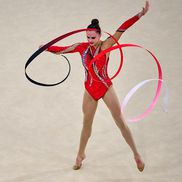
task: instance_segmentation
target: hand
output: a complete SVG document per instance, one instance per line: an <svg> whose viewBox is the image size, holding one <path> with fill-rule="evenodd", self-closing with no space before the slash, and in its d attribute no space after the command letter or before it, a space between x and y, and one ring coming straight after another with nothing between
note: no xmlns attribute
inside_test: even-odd
<svg viewBox="0 0 182 182"><path fill-rule="evenodd" d="M148 11L150 6L149 1L146 1L145 6L145 8L144 6L142 10L139 14L139 18L146 14Z"/></svg>

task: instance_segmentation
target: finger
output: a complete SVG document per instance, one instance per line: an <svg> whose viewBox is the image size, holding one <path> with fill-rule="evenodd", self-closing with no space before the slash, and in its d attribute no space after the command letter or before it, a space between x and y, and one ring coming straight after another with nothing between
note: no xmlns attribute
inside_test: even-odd
<svg viewBox="0 0 182 182"><path fill-rule="evenodd" d="M146 1L146 6L145 7L148 11L150 4L149 6L149 1Z"/></svg>
<svg viewBox="0 0 182 182"><path fill-rule="evenodd" d="M146 1L145 8L143 8L143 13L144 15L148 12L149 8L149 1Z"/></svg>

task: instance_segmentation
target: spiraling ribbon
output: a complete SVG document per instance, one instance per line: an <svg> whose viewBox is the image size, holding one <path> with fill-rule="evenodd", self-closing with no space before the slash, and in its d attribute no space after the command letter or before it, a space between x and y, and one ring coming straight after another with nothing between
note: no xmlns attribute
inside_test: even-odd
<svg viewBox="0 0 182 182"><path fill-rule="evenodd" d="M90 63L88 67L88 69L91 69L91 65L102 56L109 52L110 52L118 48L118 47L122 48L127 47L137 47L146 50L154 59L157 65L158 71L158 83L155 95L150 105L146 111L138 116L132 119L130 119L130 121L135 122L140 120L147 116L153 109L156 104L157 101L161 91L162 81L162 70L159 62L153 53L147 49L141 46L134 44L119 44L121 45L114 46L104 50L93 58ZM136 90L132 90L130 94L129 92L129 95L133 95ZM125 104L121 107L122 109L123 112L127 104ZM141 84L140 87L142 86ZM131 97L127 97L129 98ZM123 100L126 100L127 98L126 99Z"/></svg>
<svg viewBox="0 0 182 182"><path fill-rule="evenodd" d="M102 56L109 52L110 52L116 49L119 49L120 51L121 58L119 67L116 73L109 79L114 79L119 73L121 70L123 63L123 57L122 48L127 47L136 47L144 49L149 53L151 54L151 55L154 59L157 65L158 69L158 83L155 96L151 104L147 110L142 114L130 120L131 121L137 121L142 119L151 112L155 105L157 101L161 90L162 82L162 70L159 62L152 52L146 49L141 46L134 44L119 44L117 40L110 34L106 32L104 32L111 36L116 43L118 45L109 48L102 51L91 60L89 65L87 69L91 69L91 65L98 59ZM92 29L80 29L65 34L60 36L49 42L40 48L34 53L30 57L26 63L25 66L25 74L28 80L35 84L42 86L54 86L59 84L66 80L68 77L71 69L70 64L68 60L65 56L63 56L67 61L69 66L69 70L67 75L66 76L62 81L52 84L47 84L38 82L29 77L27 73L26 74L26 70L29 64L40 54L49 47L57 42L66 38L67 37L77 33L89 30L94 30ZM131 97L134 93L134 92L132 89L131 91L124 100L124 103L121 108L123 112L125 108L127 103ZM143 84L139 86L141 87Z"/></svg>
<svg viewBox="0 0 182 182"><path fill-rule="evenodd" d="M68 60L65 56L62 55L66 60L68 64L69 68L68 74L66 76L62 81L52 84L47 84L36 81L31 78L30 77L27 73L26 70L27 68L30 64L35 58L49 47L59 41L67 37L80 32L87 30L88 29L79 29L81 30L76 30L65 34L58 37L49 42L40 48L30 56L30 57L27 61L25 65L25 75L28 80L33 83L40 86L54 86L59 84L65 81L68 77L70 73L71 68L70 64Z"/></svg>
<svg viewBox="0 0 182 182"><path fill-rule="evenodd" d="M169 90L166 83L165 84L164 80L154 79L147 79L149 80L145 80L139 83L129 91L127 95L125 97L121 105L121 110L124 114L124 111L126 107L126 106L131 98L137 91L138 90L143 86L148 83L154 81L158 81L163 82L164 87L165 85L165 90L163 98L163 111L166 112L167 112L169 103ZM127 121L132 122L136 122L142 119L148 114L149 114L149 113L154 106L155 105L151 105L152 108L141 115L137 117L133 118L127 118Z"/></svg>
<svg viewBox="0 0 182 182"><path fill-rule="evenodd" d="M35 58L49 47L61 40L62 40L74 34L76 34L85 31L92 30L96 30L93 28L88 28L86 29L81 29L69 32L56 38L44 45L31 55L29 59L27 61L25 65L25 75L28 80L33 83L40 86L55 86L65 81L68 77L70 73L71 67L69 61L66 57L62 55L66 60L68 64L69 68L68 74L66 76L62 81L52 84L47 84L39 82L34 80L27 74L26 70L27 68L30 64ZM111 79L115 78L119 73L122 67L123 61L123 54L121 48L119 48L120 52L120 56L121 58L119 67L116 73ZM118 46L121 45L118 42L112 35L107 32L104 33L106 33L112 37Z"/></svg>

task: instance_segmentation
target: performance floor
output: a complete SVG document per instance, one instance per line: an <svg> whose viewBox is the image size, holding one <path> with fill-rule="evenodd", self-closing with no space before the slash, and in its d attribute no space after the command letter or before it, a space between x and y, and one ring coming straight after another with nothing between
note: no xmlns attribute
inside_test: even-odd
<svg viewBox="0 0 182 182"><path fill-rule="evenodd" d="M170 92L168 112L164 112L162 108L165 91L165 86L153 111L144 119L135 123L128 122L128 117L134 117L144 112L154 97L157 84L155 81L142 87L132 98L128 104L124 115L140 152L146 165L145 169L141 174L137 169L132 153L115 124L108 109L101 99L94 119L92 135L89 141L86 152L87 157L81 170L77 171L72 170L78 148L80 134L82 126L82 101L84 90L84 70L82 66L81 59L78 54L66 54L71 64L71 73L69 77L63 84L53 87L41 87L33 84L26 79L24 70L25 64L29 57L42 45L63 34L74 30L87 27L93 18L98 18L103 31L114 33L121 23L140 11L145 2L144 0L133 1L123 0L103 0L99 1L81 0L36 0L0 0L0 47L1 56L0 73L0 176L0 182L124 182L182 182L182 115L181 103L182 83L181 75L182 59L182 44L181 33L182 23L181 19L182 5L180 0L151 0L151 10L133 26L125 32L119 42L124 43L134 43L142 46L153 52L160 62L163 72L163 78ZM124 48L124 63L122 71L113 81L118 97L122 101L131 88L141 81L148 79L157 79L157 68L154 60L146 51L138 48ZM61 80L67 72L68 66L62 57L44 51L27 69L28 74L36 80L46 83L53 83ZM68 45L79 42L86 41L85 33L80 33L57 43L57 45ZM111 53L109 71L111 75L116 71L119 64L119 51L117 50ZM103 39L108 36L103 33Z"/></svg>

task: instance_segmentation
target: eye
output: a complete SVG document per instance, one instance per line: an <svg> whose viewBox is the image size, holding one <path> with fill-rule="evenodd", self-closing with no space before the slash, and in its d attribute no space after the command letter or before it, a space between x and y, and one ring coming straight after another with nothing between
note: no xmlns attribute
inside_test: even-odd
<svg viewBox="0 0 182 182"><path fill-rule="evenodd" d="M91 39L95 39L97 37L91 37Z"/></svg>
<svg viewBox="0 0 182 182"><path fill-rule="evenodd" d="M91 38L87 36L87 39Z"/></svg>

